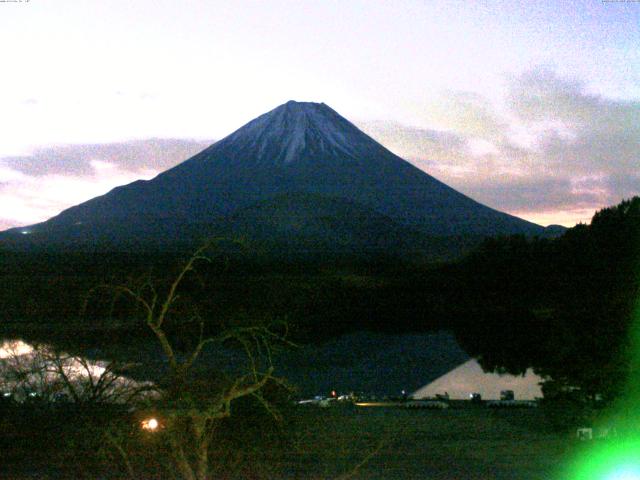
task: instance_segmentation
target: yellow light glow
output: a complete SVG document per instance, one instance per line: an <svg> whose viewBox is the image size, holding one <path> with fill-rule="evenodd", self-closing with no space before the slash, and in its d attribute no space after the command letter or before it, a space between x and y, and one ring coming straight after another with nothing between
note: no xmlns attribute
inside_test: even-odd
<svg viewBox="0 0 640 480"><path fill-rule="evenodd" d="M157 419L153 418L149 418L142 421L141 426L143 430L152 431L156 431L159 427L159 423Z"/></svg>

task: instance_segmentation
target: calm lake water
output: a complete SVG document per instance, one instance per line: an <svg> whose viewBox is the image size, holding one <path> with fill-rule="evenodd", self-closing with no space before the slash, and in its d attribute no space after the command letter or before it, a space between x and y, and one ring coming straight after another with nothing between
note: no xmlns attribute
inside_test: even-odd
<svg viewBox="0 0 640 480"><path fill-rule="evenodd" d="M117 403L130 401L135 397L151 390L152 383L133 380L122 374L121 368L112 362L93 360L77 355L72 355L48 345L27 343L21 339L14 338L0 340L0 392L4 398L12 398L19 402L31 399L50 401L72 400L77 401L104 401Z"/></svg>

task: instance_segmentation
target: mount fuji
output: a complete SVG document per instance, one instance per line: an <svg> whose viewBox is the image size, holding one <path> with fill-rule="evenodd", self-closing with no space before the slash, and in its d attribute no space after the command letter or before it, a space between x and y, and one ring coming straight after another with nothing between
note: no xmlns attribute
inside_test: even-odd
<svg viewBox="0 0 640 480"><path fill-rule="evenodd" d="M505 234L545 235L542 227L483 205L451 188L389 151L325 104L290 101L251 121L239 129L191 158L148 181L136 181L66 210L42 223L2 232L0 239L5 245L53 245L94 248L98 245L121 249L134 249L153 244L166 246L197 243L210 236L245 236L284 251L325 251L352 252L421 249L430 242L426 238L481 237Z"/></svg>

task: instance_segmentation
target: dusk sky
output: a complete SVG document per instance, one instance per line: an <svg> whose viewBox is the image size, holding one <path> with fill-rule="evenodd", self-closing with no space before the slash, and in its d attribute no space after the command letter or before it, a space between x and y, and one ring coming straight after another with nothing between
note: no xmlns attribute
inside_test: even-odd
<svg viewBox="0 0 640 480"><path fill-rule="evenodd" d="M594 211L640 193L640 2L595 0L383 1L343 1L81 0L25 0L0 3L0 112L0 229L40 222L68 207L139 178L149 178L183 160L262 113L290 100L325 102L396 153L456 189L485 204L541 224L559 223L569 226L589 219Z"/></svg>

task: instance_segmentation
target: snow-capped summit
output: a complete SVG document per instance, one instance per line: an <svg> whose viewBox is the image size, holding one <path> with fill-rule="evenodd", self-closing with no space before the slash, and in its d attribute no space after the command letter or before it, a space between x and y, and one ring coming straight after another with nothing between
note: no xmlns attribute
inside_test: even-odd
<svg viewBox="0 0 640 480"><path fill-rule="evenodd" d="M286 165L311 156L316 158L328 155L337 155L350 157L354 160L358 159L357 152L363 141L363 132L332 109L323 103L290 101L256 118L214 145L216 151L225 151L228 157L234 157L244 162L250 161L255 165ZM364 134L367 142L375 142Z"/></svg>
<svg viewBox="0 0 640 480"><path fill-rule="evenodd" d="M379 249L412 236L409 232L444 237L453 235L540 234L544 228L480 204L442 183L389 151L325 104L290 101L258 117L188 160L148 181L138 181L71 208L43 223L30 227L29 240L72 236L77 242L83 235L88 239L102 238L109 242L162 236L168 242L181 240L188 229L201 231L201 235L246 233L251 236L288 241L294 237L304 237L306 248L321 238L326 240L322 248L340 248L374 242Z"/></svg>
<svg viewBox="0 0 640 480"><path fill-rule="evenodd" d="M257 153L256 161L260 163L288 164L303 156L309 150L350 155L354 153L355 142L361 134L357 128L323 103L300 102L290 101L262 115L219 142L218 149L228 145L235 149L254 149Z"/></svg>

